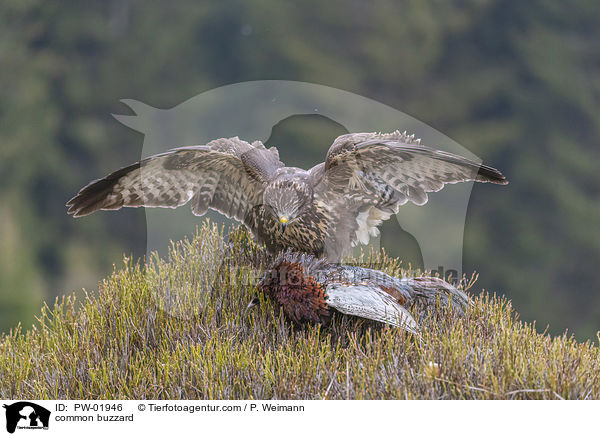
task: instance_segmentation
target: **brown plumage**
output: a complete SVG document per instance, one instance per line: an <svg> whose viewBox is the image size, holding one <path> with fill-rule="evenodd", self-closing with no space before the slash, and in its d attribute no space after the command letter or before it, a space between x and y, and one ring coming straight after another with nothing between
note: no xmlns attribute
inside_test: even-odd
<svg viewBox="0 0 600 436"><path fill-rule="evenodd" d="M305 275L305 267L298 262L283 259L278 261L274 268L266 274L259 286L259 290L263 292L281 306L287 316L296 323L310 322L328 324L333 310L327 303L326 284L318 281L311 275Z"/></svg>
<svg viewBox="0 0 600 436"><path fill-rule="evenodd" d="M397 131L389 134L361 133L343 135L337 138L329 149L325 161L308 170L284 166L275 147L267 148L259 141L249 143L237 138L220 138L207 144L179 148L147 158L90 183L67 203L68 213L78 218L100 210L114 210L123 207L179 207L189 202L194 214L203 215L211 208L244 224L270 252L275 253L287 248L326 257L331 261L339 261L350 248L359 243L368 243L369 238L378 234L378 226L398 211L400 206L409 201L421 205L427 202L427 193L441 190L445 184L472 181L507 184L505 177L497 170L455 155L423 146L411 135Z"/></svg>
<svg viewBox="0 0 600 436"><path fill-rule="evenodd" d="M468 296L448 283L440 279L431 277L405 278L399 279L371 269L332 264L310 255L295 253L288 251L278 256L270 270L265 273L258 286L258 290L278 304L289 319L298 324L311 323L328 324L334 312L361 317L388 324L416 333L419 329L417 323L407 309L418 301L430 304L440 299L442 304L450 304L454 309L463 310L470 302ZM257 304L260 300L256 296L251 302L249 307Z"/></svg>

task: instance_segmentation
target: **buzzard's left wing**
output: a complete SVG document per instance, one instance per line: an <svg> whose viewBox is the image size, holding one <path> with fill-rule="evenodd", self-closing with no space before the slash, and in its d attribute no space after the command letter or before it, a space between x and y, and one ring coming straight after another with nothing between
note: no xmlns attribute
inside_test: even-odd
<svg viewBox="0 0 600 436"><path fill-rule="evenodd" d="M427 192L438 192L445 184L469 181L489 182L499 184L508 184L506 178L497 170L457 155L420 145L420 140L397 131L390 134L362 133L342 135L336 139L328 151L324 169L324 182L333 187L352 190L364 183L384 183L402 195L397 201L409 201L421 205L427 202Z"/></svg>
<svg viewBox="0 0 600 436"><path fill-rule="evenodd" d="M332 244L337 245L336 252L340 247L361 242L367 244L370 235L377 235L377 225L398 211L399 206L409 201L421 206L428 201L427 193L439 191L445 184L469 181L489 182L497 184L508 184L507 180L498 170L475 162L460 156L420 145L420 140L397 131L390 134L364 133L349 134L338 137L328 151L326 161L311 169L316 200L328 205L338 219L332 225Z"/></svg>

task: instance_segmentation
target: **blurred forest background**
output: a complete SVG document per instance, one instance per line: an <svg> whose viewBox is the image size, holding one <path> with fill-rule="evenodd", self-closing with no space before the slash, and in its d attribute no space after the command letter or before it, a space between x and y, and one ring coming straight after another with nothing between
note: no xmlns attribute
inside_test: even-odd
<svg viewBox="0 0 600 436"><path fill-rule="evenodd" d="M523 320L536 320L539 331L549 323L551 333L574 332L579 339L594 338L600 325L600 4L595 0L564 2L557 0L519 2L498 0L426 1L290 1L152 2L121 0L91 2L27 0L3 0L0 7L0 330L5 331L20 321L28 328L43 301L85 287L93 291L125 254L144 255L146 231L143 211L132 209L74 220L66 215L65 202L85 184L139 158L144 137L118 123L110 113L129 113L118 100L129 97L160 108L170 108L204 91L240 81L278 79L306 81L346 90L385 103L434 127L506 174L512 184L502 188L475 185L469 208L465 236L464 271L481 273L477 287L509 296ZM319 117L303 117L278 126L273 143L327 144L343 130ZM306 150L313 162L323 159L321 148ZM292 156L282 155L283 160L293 165Z"/></svg>

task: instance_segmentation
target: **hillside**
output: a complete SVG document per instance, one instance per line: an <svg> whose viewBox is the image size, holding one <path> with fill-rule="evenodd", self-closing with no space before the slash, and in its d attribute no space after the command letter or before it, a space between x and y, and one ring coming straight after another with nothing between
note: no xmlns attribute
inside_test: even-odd
<svg viewBox="0 0 600 436"><path fill-rule="evenodd" d="M480 272L480 286L507 294L524 320L537 322L556 336L567 328L580 340L595 339L600 328L600 3L597 0L509 2L502 0L346 1L343 7L328 1L281 2L276 0L215 2L82 1L0 1L0 41L2 41L2 68L0 68L0 331L7 332L19 322L30 325L43 300L54 301L55 297L71 289L93 289L122 253L146 254L146 216L143 210L127 210L73 221L63 204L90 181L136 161L150 151L153 140L121 124L111 114L134 115L121 99L134 99L159 109L174 108L194 97L222 86L281 79L328 86L382 103L425 123L501 171L510 179L510 186L499 188L476 184L469 204L464 237L464 270ZM238 135L249 141L259 139L276 148L287 165L308 168L323 160L334 138L355 128L363 131L411 130L409 126L360 121L360 127L339 124L339 119L301 112L274 125L250 122L219 104L190 118L202 133L183 143L167 140L160 145L168 148ZM395 231L394 246L416 246L411 232L400 233L398 223L390 219L384 226L383 233ZM428 128L410 132L424 138L424 145L443 148L439 143L425 143ZM371 117L355 106L356 117ZM254 129L273 130L258 137ZM408 259L407 253L387 252ZM419 264L418 249L412 265Z"/></svg>
<svg viewBox="0 0 600 436"><path fill-rule="evenodd" d="M323 399L423 398L428 399L551 399L600 398L600 353L597 344L581 343L566 335L556 337L537 333L533 325L520 322L509 301L487 294L474 297L475 304L463 318L441 306L421 313L422 338L404 332L341 316L327 328L293 328L268 301L253 312L245 310L254 292L252 282L266 262L261 252L242 230L226 241L220 228L206 223L192 240L173 243L168 259L150 258L146 265L134 265L126 258L124 266L100 283L98 292L86 293L81 303L73 296L58 299L56 306L43 308L36 327L30 330L15 329L0 339L0 398L89 399ZM382 254L366 262L391 274L400 274L399 263Z"/></svg>

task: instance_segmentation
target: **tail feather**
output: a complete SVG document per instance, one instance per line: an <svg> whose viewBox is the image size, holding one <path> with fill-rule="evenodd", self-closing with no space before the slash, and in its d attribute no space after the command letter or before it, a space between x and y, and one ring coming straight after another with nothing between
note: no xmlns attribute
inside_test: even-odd
<svg viewBox="0 0 600 436"><path fill-rule="evenodd" d="M406 287L408 292L415 301L421 302L427 304L435 304L438 299L441 303L446 305L449 303L455 309L462 311L468 306L473 304L467 294L453 286L449 283L439 278L433 277L418 277L414 278L405 278L401 280Z"/></svg>

